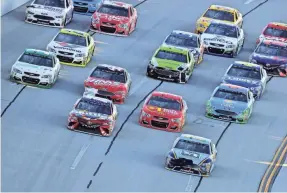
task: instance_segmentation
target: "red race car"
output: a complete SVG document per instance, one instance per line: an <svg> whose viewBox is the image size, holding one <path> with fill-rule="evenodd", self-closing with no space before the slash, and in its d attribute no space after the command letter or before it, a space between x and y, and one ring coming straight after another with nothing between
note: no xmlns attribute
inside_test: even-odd
<svg viewBox="0 0 287 193"><path fill-rule="evenodd" d="M287 24L275 22L271 22L263 29L262 33L259 37L256 42L256 44L258 44L264 40L266 40L267 39L280 41L287 42Z"/></svg>
<svg viewBox="0 0 287 193"><path fill-rule="evenodd" d="M110 65L104 64L99 64L98 66L93 69L91 73L87 79L84 83L85 89L84 96L89 95L105 98L106 98L113 101L114 103L119 104L123 104L125 100L128 95L131 84L131 79L130 75L127 71L126 69Z"/></svg>
<svg viewBox="0 0 287 193"><path fill-rule="evenodd" d="M185 123L186 113L188 108L186 103L181 96L176 95L162 92L155 91L147 98L140 113L139 124L145 127L161 130L172 132L181 132Z"/></svg>
<svg viewBox="0 0 287 193"><path fill-rule="evenodd" d="M104 2L94 14L92 15L91 20L91 25L90 30L93 31L105 33L110 34L126 36L133 32L135 30L138 16L137 15L137 11L133 6L133 5L121 2L113 1L104 1Z"/></svg>
<svg viewBox="0 0 287 193"><path fill-rule="evenodd" d="M111 135L115 125L117 116L118 114L116 106L110 100L97 97L89 97L85 96L77 100L72 111L69 113L68 122L67 128L71 130L91 134L96 135L107 136Z"/></svg>

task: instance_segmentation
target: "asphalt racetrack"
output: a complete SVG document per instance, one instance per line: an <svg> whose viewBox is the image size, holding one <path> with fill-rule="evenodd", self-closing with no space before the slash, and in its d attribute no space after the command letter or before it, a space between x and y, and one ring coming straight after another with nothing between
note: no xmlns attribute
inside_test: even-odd
<svg viewBox="0 0 287 193"><path fill-rule="evenodd" d="M24 23L25 5L2 17L1 83L2 91L1 101L2 107L2 191L162 191L185 191L189 192L198 191L257 191L261 179L268 165L260 163L271 161L282 139L286 135L287 103L286 79L273 77L268 84L264 96L256 103L252 118L248 124L241 125L211 120L204 117L205 103L219 83L228 66L235 60L247 61L254 48L256 39L268 22L275 21L287 22L286 0L248 0L206 0L202 1L180 0L148 0L137 6L139 18L136 31L128 37L118 37L96 34L94 36L97 46L96 54L90 64L85 68L63 66L60 78L54 87L48 90L13 84L8 80L11 67L25 48L45 49L47 45L60 29L39 26ZM194 31L196 19L212 4L219 4L238 8L245 15L243 27L246 35L244 49L236 59L205 55L203 63L196 68L190 81L185 85L150 79L145 76L146 67L152 55L168 34L174 29ZM182 95L189 105L188 120L183 132L210 138L217 144L218 154L216 166L212 175L208 179L168 171L163 168L166 154L178 134L144 128L138 125L139 111L145 96L155 89L161 91ZM73 132L66 129L67 117L73 105L83 92L83 83L92 68L101 63L116 65L126 68L131 74L133 82L129 97L124 105L118 106L119 116L113 136L106 138ZM87 31L90 23L90 16L75 15L73 22L66 27L69 28ZM287 170L283 166L274 185L274 191L287 191L285 176L281 173ZM128 0L134 5L141 2L137 0Z"/></svg>

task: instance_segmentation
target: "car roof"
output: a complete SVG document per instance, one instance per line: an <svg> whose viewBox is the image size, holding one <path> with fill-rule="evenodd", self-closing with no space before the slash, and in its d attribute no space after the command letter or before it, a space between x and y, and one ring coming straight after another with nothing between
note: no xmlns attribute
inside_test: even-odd
<svg viewBox="0 0 287 193"><path fill-rule="evenodd" d="M237 9L230 7L219 5L212 5L208 8L211 9L213 9L226 11L231 12L237 11Z"/></svg>
<svg viewBox="0 0 287 193"><path fill-rule="evenodd" d="M250 68L254 68L259 69L262 67L260 65L252 63L240 61L236 61L231 65L234 66L239 66L237 67L242 66Z"/></svg>
<svg viewBox="0 0 287 193"><path fill-rule="evenodd" d="M88 95L86 95L81 98L82 99L91 100L92 102L92 100L96 101L100 101L104 103L107 103L112 104L113 102L111 100L99 97Z"/></svg>
<svg viewBox="0 0 287 193"><path fill-rule="evenodd" d="M175 99L176 100L182 100L182 96L177 95L165 92L155 91L150 95L153 96L161 96L167 98Z"/></svg>
<svg viewBox="0 0 287 193"><path fill-rule="evenodd" d="M159 50L168 51L181 54L188 55L186 54L190 51L188 49L184 48L171 45L161 45L159 49Z"/></svg>
<svg viewBox="0 0 287 193"><path fill-rule="evenodd" d="M280 29L287 30L287 24L279 22L271 22L266 26L275 28Z"/></svg>
<svg viewBox="0 0 287 193"><path fill-rule="evenodd" d="M189 134L180 134L182 135L178 138L181 139L191 141L202 143L206 144L210 144L211 142L211 140L210 139L198 136Z"/></svg>
<svg viewBox="0 0 287 193"><path fill-rule="evenodd" d="M114 71L116 70L119 71L123 71L126 69L124 68L112 65L106 64L98 64L97 67L94 68L101 67L105 67L110 69Z"/></svg>
<svg viewBox="0 0 287 193"><path fill-rule="evenodd" d="M193 36L198 37L199 37L199 34L189 32L178 30L173 30L170 35L173 35L185 37L195 37Z"/></svg>
<svg viewBox="0 0 287 193"><path fill-rule="evenodd" d="M230 84L222 83L217 87L220 89L228 90L233 91L244 93L246 94L249 90L250 89L241 86Z"/></svg>
<svg viewBox="0 0 287 193"><path fill-rule="evenodd" d="M83 37L87 37L89 34L85 32L77 30L72 29L68 29L64 28L66 29L61 29L60 32L61 33L74 35Z"/></svg>
<svg viewBox="0 0 287 193"><path fill-rule="evenodd" d="M266 39L268 40L263 40L262 43L264 44L271 45L275 45L285 47L287 47L287 42L283 41L271 40L273 39L270 40Z"/></svg>
<svg viewBox="0 0 287 193"><path fill-rule="evenodd" d="M103 5L109 5L119 7L128 8L133 6L130 4L118 1L107 1L109 0L105 1L104 0Z"/></svg>
<svg viewBox="0 0 287 193"><path fill-rule="evenodd" d="M44 57L50 57L54 55L49 52L43 50L33 49L27 48L29 49L25 49L24 53L27 54L31 54L38 55Z"/></svg>

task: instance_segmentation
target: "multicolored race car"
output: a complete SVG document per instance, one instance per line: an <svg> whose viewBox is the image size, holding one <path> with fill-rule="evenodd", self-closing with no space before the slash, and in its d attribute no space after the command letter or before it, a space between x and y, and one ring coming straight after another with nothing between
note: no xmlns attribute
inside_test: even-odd
<svg viewBox="0 0 287 193"><path fill-rule="evenodd" d="M172 132L181 132L185 124L186 115L188 108L186 103L181 96L176 95L168 93L155 91L147 97L143 106L141 110L139 120L139 124L145 127Z"/></svg>
<svg viewBox="0 0 287 193"><path fill-rule="evenodd" d="M48 26L55 27L64 27L69 23L71 22L73 18L74 8L72 0L34 0L31 4L27 6L25 18L25 22L35 24Z"/></svg>
<svg viewBox="0 0 287 193"><path fill-rule="evenodd" d="M103 4L104 0L73 0L74 5L74 9L75 13L87 15L91 15Z"/></svg>
<svg viewBox="0 0 287 193"><path fill-rule="evenodd" d="M159 49L158 48L149 63L147 67L147 70L146 75L150 77L161 79L163 80L174 81L178 83L187 83L190 78L192 75L194 69L195 63L194 57L192 53L187 49L180 48L172 46L166 46L162 45Z"/></svg>
<svg viewBox="0 0 287 193"><path fill-rule="evenodd" d="M94 54L95 47L95 43L93 37L88 33L76 30L68 29L61 29L59 33L54 37L52 41L48 44L47 49L50 52L55 53L62 64L74 66L84 67L89 63L92 58Z"/></svg>
<svg viewBox="0 0 287 193"><path fill-rule="evenodd" d="M94 135L109 136L111 135L115 125L118 113L116 106L110 100L92 96L85 96L79 99L78 99L74 106L73 110L69 113L68 122L67 128L71 130L80 132Z"/></svg>
<svg viewBox="0 0 287 193"><path fill-rule="evenodd" d="M182 31L177 30L173 30L171 34L166 37L162 45L167 46L174 46L182 48L189 49L191 53L192 52L196 64L200 64L203 61L204 49L203 45L201 43L200 37L198 34Z"/></svg>
<svg viewBox="0 0 287 193"><path fill-rule="evenodd" d="M243 47L244 46L245 36L243 29L238 27L238 26L232 24L228 24L220 22L212 22L204 32L201 36L201 40L203 44L205 53L223 56L235 57L239 54Z"/></svg>
<svg viewBox="0 0 287 193"><path fill-rule="evenodd" d="M176 139L171 149L168 153L166 159L165 168L169 170L187 174L202 176L210 176L214 168L217 155L217 150L215 144L214 145L210 139L188 134L183 134Z"/></svg>
<svg viewBox="0 0 287 193"><path fill-rule="evenodd" d="M132 81L130 75L127 71L127 70L123 68L105 64L99 64L98 66L93 69L91 73L87 79L84 83L85 89L84 96L86 95L90 95L109 99L113 101L114 103L119 104L123 104L128 95L131 85Z"/></svg>
<svg viewBox="0 0 287 193"><path fill-rule="evenodd" d="M28 85L40 87L45 88L50 88L54 85L58 78L60 72L61 66L59 61L54 54L45 51L33 49L26 49L23 54L19 57L12 67L10 77L11 81L20 83Z"/></svg>
<svg viewBox="0 0 287 193"><path fill-rule="evenodd" d="M104 2L100 7L92 16L90 29L91 31L95 31L99 33L111 34L121 36L127 36L133 32L136 28L137 21L138 17L137 11L133 6L133 5L121 2L113 1L104 1Z"/></svg>
<svg viewBox="0 0 287 193"><path fill-rule="evenodd" d="M236 25L241 28L242 28L243 24L243 17L242 15L237 9L229 7L218 5L211 5L199 19L197 20L195 33L199 33L200 34L204 32L213 20L214 21L222 21L227 23Z"/></svg>
<svg viewBox="0 0 287 193"><path fill-rule="evenodd" d="M276 41L270 40L263 40L256 48L254 52L250 55L249 61L256 64L262 65L265 70L266 70L268 75L273 76L287 77L287 42Z"/></svg>
<svg viewBox="0 0 287 193"><path fill-rule="evenodd" d="M263 30L261 34L257 40L256 39L256 44L259 44L261 41L266 40L275 40L280 41L287 42L287 24L283 23L275 22L270 22Z"/></svg>
<svg viewBox="0 0 287 193"><path fill-rule="evenodd" d="M222 82L225 83L241 86L248 88L249 88L253 95L257 100L259 100L263 94L265 90L268 79L268 77L266 71L263 67L259 65L241 61L235 61L234 63L230 65L222 79Z"/></svg>
<svg viewBox="0 0 287 193"><path fill-rule="evenodd" d="M251 91L247 88L235 85L222 83L215 89L211 97L206 104L206 117L219 120L238 123L247 123L252 113L255 100Z"/></svg>

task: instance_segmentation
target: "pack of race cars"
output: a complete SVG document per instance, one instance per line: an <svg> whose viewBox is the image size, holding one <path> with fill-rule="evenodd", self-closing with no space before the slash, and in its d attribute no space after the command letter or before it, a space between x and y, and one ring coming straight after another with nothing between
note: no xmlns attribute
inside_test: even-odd
<svg viewBox="0 0 287 193"><path fill-rule="evenodd" d="M210 54L235 58L243 48L245 39L242 14L234 8L216 5L211 5L202 16L198 19L194 33L177 30L171 32L155 52L147 65L146 75L153 78L187 84L195 69L204 59L204 54ZM206 104L206 117L219 120L238 123L247 123L252 114L254 103L261 98L266 88L268 76L287 77L287 24L271 22L266 26L256 41L256 47L248 62L236 61L231 64L222 78L222 82L217 86ZM111 136L114 129L118 113L116 104L123 104L128 96L132 81L129 72L124 68L107 64L99 64L90 73L84 83L85 90L82 97L76 101L72 110L69 114L67 128L74 131L103 136ZM47 51L32 49L26 49L11 68L10 81L46 88L51 88L56 82L61 69L61 64L84 67L91 61L96 46L93 38L89 33L65 28L59 31L47 46ZM58 27L63 27L72 20L75 12L92 16L89 30L109 34L127 36L135 30L138 17L137 11L132 5L120 2L97 0L35 0L27 7L25 19L26 22L42 25ZM217 153L215 145L208 139L193 135L183 134L176 139L172 148L167 154L165 168L174 171L203 176L209 176L213 169ZM173 132L182 132L185 124L188 107L186 101L180 96L174 94L155 91L146 98L139 115L139 124L145 127Z"/></svg>

